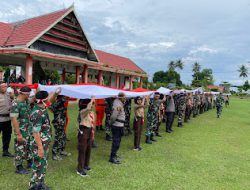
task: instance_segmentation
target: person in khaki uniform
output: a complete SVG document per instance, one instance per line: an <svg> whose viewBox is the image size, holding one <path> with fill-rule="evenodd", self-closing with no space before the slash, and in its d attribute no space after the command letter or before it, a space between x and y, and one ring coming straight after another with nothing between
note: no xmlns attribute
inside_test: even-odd
<svg viewBox="0 0 250 190"><path fill-rule="evenodd" d="M13 157L13 155L8 151L11 138L12 130L11 122L10 117L10 111L12 102L11 98L13 97L7 92L7 84L2 82L0 82L0 133L2 133L2 139L3 151L2 156L5 157Z"/></svg>

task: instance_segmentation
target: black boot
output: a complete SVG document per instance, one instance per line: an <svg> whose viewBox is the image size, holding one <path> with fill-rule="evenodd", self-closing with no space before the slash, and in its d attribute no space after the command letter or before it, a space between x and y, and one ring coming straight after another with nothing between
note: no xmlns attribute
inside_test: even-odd
<svg viewBox="0 0 250 190"><path fill-rule="evenodd" d="M106 139L105 137L106 141L112 141L112 137L110 135L106 134Z"/></svg>
<svg viewBox="0 0 250 190"><path fill-rule="evenodd" d="M152 144L152 141L151 141L149 136L146 136L146 144Z"/></svg>
<svg viewBox="0 0 250 190"><path fill-rule="evenodd" d="M32 164L32 160L27 160L27 169L31 169Z"/></svg>
<svg viewBox="0 0 250 190"><path fill-rule="evenodd" d="M4 150L2 156L5 157L14 157L14 155L12 155L7 149L5 152Z"/></svg>
<svg viewBox="0 0 250 190"><path fill-rule="evenodd" d="M38 188L38 190L50 190L52 189L43 183L41 183L37 186Z"/></svg>
<svg viewBox="0 0 250 190"><path fill-rule="evenodd" d="M99 131L99 126L96 126L96 131Z"/></svg>
<svg viewBox="0 0 250 190"><path fill-rule="evenodd" d="M163 137L158 133L156 133L157 138L158 137Z"/></svg>
<svg viewBox="0 0 250 190"><path fill-rule="evenodd" d="M22 165L20 165L16 167L16 173L19 174L28 174L29 172L25 169L24 169Z"/></svg>
<svg viewBox="0 0 250 190"><path fill-rule="evenodd" d="M178 127L182 127L182 123L180 122L178 122Z"/></svg>
<svg viewBox="0 0 250 190"><path fill-rule="evenodd" d="M113 164L121 164L121 163L118 159L114 157L110 157L109 162L111 162Z"/></svg>
<svg viewBox="0 0 250 190"><path fill-rule="evenodd" d="M104 131L102 124L100 127L100 131Z"/></svg>
<svg viewBox="0 0 250 190"><path fill-rule="evenodd" d="M156 142L156 140L152 137L155 135L151 134L150 139L151 141Z"/></svg>

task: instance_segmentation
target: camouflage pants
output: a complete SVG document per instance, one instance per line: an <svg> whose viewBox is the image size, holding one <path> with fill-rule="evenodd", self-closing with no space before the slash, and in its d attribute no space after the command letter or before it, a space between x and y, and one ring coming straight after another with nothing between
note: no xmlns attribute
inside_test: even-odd
<svg viewBox="0 0 250 190"><path fill-rule="evenodd" d="M155 131L159 122L157 118L158 117L152 119L148 119L147 124L146 132L146 136L152 136L150 135L154 134L154 129Z"/></svg>
<svg viewBox="0 0 250 190"><path fill-rule="evenodd" d="M65 122L61 123L54 123L55 135L54 142L52 150L52 153L55 155L60 153L65 149L66 143L66 134L64 130L64 125L61 125Z"/></svg>
<svg viewBox="0 0 250 190"><path fill-rule="evenodd" d="M221 114L222 110L222 106L216 106L217 114L218 118Z"/></svg>
<svg viewBox="0 0 250 190"><path fill-rule="evenodd" d="M107 135L111 136L111 128L110 123L111 119L110 121L111 118L111 115L110 114L106 114L105 125L105 131Z"/></svg>
<svg viewBox="0 0 250 190"><path fill-rule="evenodd" d="M185 110L179 110L178 113L178 123L182 123L185 116Z"/></svg>
<svg viewBox="0 0 250 190"><path fill-rule="evenodd" d="M30 136L26 134L24 134L21 132L23 137L25 141L24 142L20 144L21 143L17 142L17 138L14 139L14 144L15 156L14 160L15 166L23 165L22 164L24 160L32 160L32 156L30 144Z"/></svg>
<svg viewBox="0 0 250 190"><path fill-rule="evenodd" d="M35 186L39 184L44 183L44 181L46 174L48 163L48 151L49 153L48 144L45 148L45 146L43 146L44 150L44 157L42 158L38 157L38 155L37 148L34 148L33 153L32 173L32 176L30 182L30 189L31 189Z"/></svg>
<svg viewBox="0 0 250 190"><path fill-rule="evenodd" d="M199 111L198 105L194 105L193 111L193 115L194 117L198 115Z"/></svg>

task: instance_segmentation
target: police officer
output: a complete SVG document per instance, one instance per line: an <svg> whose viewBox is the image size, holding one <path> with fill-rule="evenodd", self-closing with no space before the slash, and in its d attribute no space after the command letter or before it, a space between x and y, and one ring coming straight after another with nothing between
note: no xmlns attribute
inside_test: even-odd
<svg viewBox="0 0 250 190"><path fill-rule="evenodd" d="M172 128L173 120L174 122L175 110L175 106L174 97L173 99L174 94L172 90L169 95L168 94L167 99L165 103L165 107L166 111L165 110L166 118L166 132L169 133L173 132Z"/></svg>
<svg viewBox="0 0 250 190"><path fill-rule="evenodd" d="M14 146L15 152L15 158L14 160L16 168L16 173L21 174L27 174L28 172L27 170L23 168L23 161L26 160L28 161L28 168L30 168L32 163L32 157L30 147L31 129L30 120L29 122L30 111L30 107L28 103L28 100L31 90L29 87L22 87L19 94L14 102L13 102L10 114L13 128L14 126L15 134Z"/></svg>
<svg viewBox="0 0 250 190"><path fill-rule="evenodd" d="M11 97L12 99L14 95L10 95L7 91L7 84L2 82L0 82L0 134L2 131L2 139L3 151L2 156L5 157L13 157L13 155L8 151L11 138L12 130L10 118L10 111L12 102Z"/></svg>
<svg viewBox="0 0 250 190"><path fill-rule="evenodd" d="M48 112L46 108L49 106L48 97L48 93L45 91L38 91L35 96L37 103L35 104L33 109L31 112L30 116L30 120L32 127L32 131L33 135L31 141L33 155L32 172L32 176L29 185L31 190L43 189L44 190L50 190L50 189L47 185L46 186L44 181L47 169L48 163L49 145L51 141L51 130L49 117ZM61 90L59 87L50 99L50 103L54 103L55 99L58 94L60 94Z"/></svg>
<svg viewBox="0 0 250 190"><path fill-rule="evenodd" d="M121 91L118 95L118 98L114 100L113 107L113 111L111 117L111 121L112 139L112 144L110 157L109 162L113 163L114 164L119 164L122 163L118 160L117 155L117 151L118 151L120 146L121 138L123 135L124 126L125 122L125 117L124 104L126 100L126 95L122 92Z"/></svg>

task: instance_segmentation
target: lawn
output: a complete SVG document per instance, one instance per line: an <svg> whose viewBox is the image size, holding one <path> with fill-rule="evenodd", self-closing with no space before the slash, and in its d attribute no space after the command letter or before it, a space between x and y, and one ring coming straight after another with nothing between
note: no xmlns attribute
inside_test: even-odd
<svg viewBox="0 0 250 190"><path fill-rule="evenodd" d="M155 189L184 190L224 190L238 189L236 190L250 189L250 125L249 114L250 100L245 99L241 100L236 98L231 100L229 108L224 108L221 119L216 118L215 109L207 112L192 120L182 128L177 128L174 122L174 133L168 134L164 132L164 125L161 126L161 133L164 137L156 139L159 141L151 145L145 145L143 136L142 151L136 152L132 150L133 140L133 135L123 137L119 154L122 160L122 165L113 165L108 162L111 143L104 140L105 132L96 132L96 141L99 146L97 149L92 149L91 161L90 165L92 169L88 177L82 178L76 174L77 154L76 143L77 125L76 120L77 114L77 110L76 106L69 106L70 122L68 137L72 140L68 142L67 151L72 153L72 156L67 158L62 161L53 161L50 156L48 171L46 178L46 182L54 190L79 190L83 189L98 190L111 190L134 189L150 190ZM17 190L28 189L28 183L31 175L20 176L14 173L15 170L12 159L0 157L0 189Z"/></svg>

